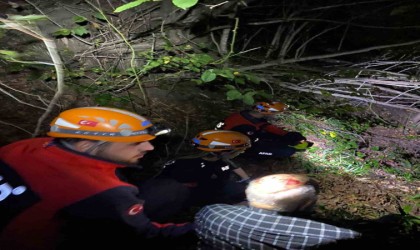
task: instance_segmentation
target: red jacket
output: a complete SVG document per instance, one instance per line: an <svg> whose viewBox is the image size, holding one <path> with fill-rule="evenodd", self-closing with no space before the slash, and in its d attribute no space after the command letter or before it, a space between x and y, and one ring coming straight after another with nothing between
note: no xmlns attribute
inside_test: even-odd
<svg viewBox="0 0 420 250"><path fill-rule="evenodd" d="M138 189L133 186L118 179L115 174L115 170L124 166L114 163L98 159L62 148L49 138L39 138L20 141L0 148L0 177L1 185L0 202L1 212L8 211L6 215L2 214L0 241L0 249L55 249L60 232L66 224L68 218L72 218L99 221L104 220L111 220L117 224L131 229L137 235L147 238L151 238L160 236L169 237L177 236L192 231L192 224L159 224L151 222L143 212L143 201L137 197Z"/></svg>

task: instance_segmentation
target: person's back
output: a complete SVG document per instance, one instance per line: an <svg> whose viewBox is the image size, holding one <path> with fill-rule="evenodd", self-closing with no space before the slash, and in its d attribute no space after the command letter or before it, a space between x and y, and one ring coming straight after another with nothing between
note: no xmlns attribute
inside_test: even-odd
<svg viewBox="0 0 420 250"><path fill-rule="evenodd" d="M184 157L168 161L164 166L156 178L172 178L183 184L191 190L191 195L190 204L196 205L209 204L217 202L222 202L233 203L242 201L245 197L244 191L246 186L246 182L249 177L241 168L236 165L230 160L250 147L250 141L248 137L238 132L223 130L209 130L198 133L192 141L195 147L204 153L190 157ZM237 176L244 180L241 182L234 179Z"/></svg>
<svg viewBox="0 0 420 250"><path fill-rule="evenodd" d="M231 173L232 167L226 163L220 160L213 161L209 160L204 156L199 156L195 158L180 158L166 162L162 170L159 175L161 177L171 177L188 186L195 186L201 183L206 183L216 178L220 180L228 180Z"/></svg>
<svg viewBox="0 0 420 250"><path fill-rule="evenodd" d="M10 199L4 198L5 207L13 207L16 214L13 224L5 229L2 234L2 242L19 237L25 238L18 244L29 242L31 238L44 237L50 237L52 244L55 236L45 234L48 232L55 233L55 227L61 223L58 212L73 204L97 194L120 186L130 190L128 185L117 180L113 176L115 167L111 163L107 164L70 153L55 145L50 138L38 138L21 141L4 147L0 149L0 156L2 160L3 169L7 169L7 173L2 173L3 180L17 188L26 189L20 194L10 194ZM17 182L10 174L12 170L15 177L19 178L22 182ZM87 164L94 164L96 168L87 168ZM30 202L23 207L19 206L21 202ZM23 234L18 236L16 232ZM15 168L10 168L9 164ZM100 181L96 178L100 176ZM39 233L44 235L36 235Z"/></svg>
<svg viewBox="0 0 420 250"><path fill-rule="evenodd" d="M252 141L252 147L244 153L244 157L261 159L289 157L299 150L302 150L312 146L313 142L308 142L304 136L298 132L292 132L278 126L272 124L267 120L272 118L272 117L285 111L287 107L285 104L278 102L259 102L254 105L252 110L245 110L232 114L225 118L223 122L219 123L216 127L216 129L226 129L240 132L250 137Z"/></svg>
<svg viewBox="0 0 420 250"><path fill-rule="evenodd" d="M144 201L139 199L136 187L117 178L115 174L116 169L130 165L134 165L153 147L148 141L155 138L152 124L143 117L123 110L97 107L88 107L63 111L51 124L51 129L48 135L55 138L36 138L19 141L0 148L2 186L0 203L2 215L0 241L1 249L67 249L85 246L126 246L127 240L138 241L160 237L176 237L192 232L192 224L180 225L159 225L152 223L143 211Z"/></svg>
<svg viewBox="0 0 420 250"><path fill-rule="evenodd" d="M352 239L358 237L359 233L352 230L338 227L304 218L296 217L296 215L311 211L316 201L316 191L314 187L308 184L308 179L301 175L275 174L252 180L246 190L249 206L236 206L224 204L217 204L206 206L197 213L195 219L197 233L200 239L200 249L305 249L318 247L334 243L340 240Z"/></svg>

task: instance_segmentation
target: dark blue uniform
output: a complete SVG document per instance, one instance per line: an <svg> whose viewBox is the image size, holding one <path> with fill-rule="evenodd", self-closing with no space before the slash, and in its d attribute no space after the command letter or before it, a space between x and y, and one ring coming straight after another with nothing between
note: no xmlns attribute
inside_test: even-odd
<svg viewBox="0 0 420 250"><path fill-rule="evenodd" d="M218 202L234 203L242 201L246 198L244 192L247 184L236 182L232 177L232 172L234 166L222 160L211 161L199 157L195 158L183 159L178 159L167 162L160 173L155 178L172 178L190 188L191 192L190 205L197 205L210 204Z"/></svg>

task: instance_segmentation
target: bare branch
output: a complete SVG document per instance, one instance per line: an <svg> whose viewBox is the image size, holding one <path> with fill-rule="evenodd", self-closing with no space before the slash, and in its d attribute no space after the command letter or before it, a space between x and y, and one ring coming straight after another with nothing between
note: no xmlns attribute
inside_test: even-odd
<svg viewBox="0 0 420 250"><path fill-rule="evenodd" d="M386 106L396 108L418 112L420 112L420 110L416 108L408 107L403 105L393 104L388 103L375 100L371 98L369 98L354 96L339 94L335 93L331 93L332 96L348 99L356 100L361 101L365 103L370 103L377 104L382 106ZM322 95L322 92L320 91L315 90L307 88L299 87L293 84L293 83L279 82L274 83L283 88L300 91L300 92L304 92L318 94Z"/></svg>
<svg viewBox="0 0 420 250"><path fill-rule="evenodd" d="M11 21L6 19L0 18L0 21L4 23L9 27L13 29L18 30L22 32L30 35L43 41L46 47L53 62L56 71L57 81L57 89L45 112L43 114L38 120L37 125L34 132L32 136L34 137L39 134L42 123L45 119L51 112L53 108L57 103L64 91L64 75L63 64L61 59L58 53L56 44L55 44L54 40L48 38L43 35L37 26L32 25L28 26L22 23L16 22Z"/></svg>
<svg viewBox="0 0 420 250"><path fill-rule="evenodd" d="M25 129L10 123L6 122L0 120L0 124L2 124L14 127L29 134L29 135L33 134L31 132Z"/></svg>
<svg viewBox="0 0 420 250"><path fill-rule="evenodd" d="M274 66L284 64L315 60L329 58L337 57L347 55L362 53L374 50L386 49L389 48L405 46L411 45L415 44L420 43L420 40L415 40L409 42L394 44L378 46L374 46L367 48L356 50L344 52L330 54L322 55L318 55L294 59L285 59L273 60L273 61L257 65L256 65L245 67L240 68L240 70L246 71L247 70L252 70L270 67L270 66Z"/></svg>
<svg viewBox="0 0 420 250"><path fill-rule="evenodd" d="M0 92L1 92L9 96L14 99L14 100L18 102L26 105L29 106L39 109L44 110L46 110L46 108L41 107L34 105L30 103L25 102L16 97L2 88L0 88Z"/></svg>

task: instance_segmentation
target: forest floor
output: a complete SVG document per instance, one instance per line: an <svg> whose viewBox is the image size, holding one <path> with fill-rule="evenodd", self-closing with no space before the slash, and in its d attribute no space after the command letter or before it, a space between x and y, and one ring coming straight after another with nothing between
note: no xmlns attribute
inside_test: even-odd
<svg viewBox="0 0 420 250"><path fill-rule="evenodd" d="M418 199L414 201L411 197L420 194L420 181L408 181L379 169L366 176L356 176L348 174L337 174L322 172L309 175L318 182L320 189L317 206L314 214L312 215L314 219L335 225L353 229L362 233L364 237L360 241L360 247L367 247L363 244L375 245L376 249L398 249L402 247L406 249L415 249L420 243L420 226L409 222L413 218L404 212L404 207L409 207L408 212L412 215L420 216L420 205ZM297 158L292 156L291 160L279 162L272 162L270 166L259 164L255 164L245 168L248 173L258 176L273 173L305 173L304 169L300 168L302 162ZM339 249L344 249L341 245Z"/></svg>
<svg viewBox="0 0 420 250"><path fill-rule="evenodd" d="M320 171L314 170L309 175L318 182L320 189L317 206L313 218L317 220L354 229L364 234L361 244L368 243L376 244L379 249L397 249L403 245L408 249L414 249L420 244L420 226L417 218L417 224L413 222L413 216L420 216L420 205L419 201L420 183L417 179L408 180L378 168L371 169L370 174L360 175L328 172L320 168ZM415 140L407 140L407 131L400 129L391 129L378 126L370 128L369 132L364 135L364 139L380 147L385 154L402 148L408 154L415 157L419 156L420 137L417 135ZM306 152L298 152L288 160L260 162L242 165L247 172L254 176L258 176L273 173L308 173L303 167ZM386 165L397 167L398 163L388 159ZM413 170L418 173L420 165L416 165ZM370 155L378 154L378 152L364 152ZM416 201L413 196L417 196ZM311 140L316 138L307 138ZM414 131L410 133L418 133Z"/></svg>

